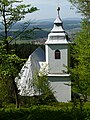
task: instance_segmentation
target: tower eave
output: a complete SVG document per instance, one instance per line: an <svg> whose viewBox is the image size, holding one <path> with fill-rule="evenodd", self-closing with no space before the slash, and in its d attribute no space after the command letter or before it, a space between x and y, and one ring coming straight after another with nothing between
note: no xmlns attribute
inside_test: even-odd
<svg viewBox="0 0 90 120"><path fill-rule="evenodd" d="M60 17L57 16L56 21L55 19L54 24L62 24L62 19L61 21Z"/></svg>
<svg viewBox="0 0 90 120"><path fill-rule="evenodd" d="M63 45L67 44L66 45L71 43L66 41L60 40L61 41L52 40L48 40L44 43L47 45L48 44L55 44L53 45L57 44L61 45L59 44Z"/></svg>
<svg viewBox="0 0 90 120"><path fill-rule="evenodd" d="M49 76L61 77L70 77L72 75L70 74L49 74L46 76L51 77Z"/></svg>

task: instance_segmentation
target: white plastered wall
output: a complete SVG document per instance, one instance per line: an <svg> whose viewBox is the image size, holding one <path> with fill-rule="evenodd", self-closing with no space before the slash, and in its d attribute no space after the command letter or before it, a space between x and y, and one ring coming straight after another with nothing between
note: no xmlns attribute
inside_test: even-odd
<svg viewBox="0 0 90 120"><path fill-rule="evenodd" d="M60 102L67 102L71 101L71 84L70 77L58 77L54 76L56 77L48 77L48 78L50 82L51 88L57 101Z"/></svg>

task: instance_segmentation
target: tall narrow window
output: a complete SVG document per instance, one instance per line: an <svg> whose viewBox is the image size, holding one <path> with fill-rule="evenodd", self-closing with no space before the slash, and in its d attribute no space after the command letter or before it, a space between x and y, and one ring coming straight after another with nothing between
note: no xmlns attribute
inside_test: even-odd
<svg viewBox="0 0 90 120"><path fill-rule="evenodd" d="M61 54L59 50L56 50L55 53L55 59L60 59L61 58Z"/></svg>

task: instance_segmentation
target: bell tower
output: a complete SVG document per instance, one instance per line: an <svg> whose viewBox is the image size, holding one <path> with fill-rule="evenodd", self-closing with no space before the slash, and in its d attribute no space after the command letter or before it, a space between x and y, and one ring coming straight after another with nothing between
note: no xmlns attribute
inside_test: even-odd
<svg viewBox="0 0 90 120"><path fill-rule="evenodd" d="M57 17L55 21L54 20L54 25L53 30L52 28L50 35L49 33L48 38L46 42L45 41L46 55L46 62L48 66L48 78L51 83L51 87L52 87L55 93L54 96L55 94L56 99L60 102L66 102L71 100L71 88L70 84L71 82L70 78L70 74L68 74L67 68L69 65L69 40L67 36L67 34L64 29L63 27L63 23L61 19L59 14L60 10L60 7L58 7L57 12Z"/></svg>
<svg viewBox="0 0 90 120"><path fill-rule="evenodd" d="M48 40L46 42L46 61L49 67L49 69L48 69L50 74L62 74L67 72L67 70L65 66L68 66L68 42L67 35L64 30L63 28L62 21L61 21L59 13L60 9L58 6L57 13L57 17L55 21L54 20L54 25L53 29L52 29L50 34L48 36Z"/></svg>

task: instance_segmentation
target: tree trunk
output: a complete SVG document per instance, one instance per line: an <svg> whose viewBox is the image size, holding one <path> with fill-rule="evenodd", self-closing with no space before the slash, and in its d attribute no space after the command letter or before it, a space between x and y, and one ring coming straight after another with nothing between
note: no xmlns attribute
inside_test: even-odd
<svg viewBox="0 0 90 120"><path fill-rule="evenodd" d="M4 25L5 29L4 27L5 31L5 37L4 42L6 46L6 50L8 54L9 48L9 44L7 40L7 35L8 37L7 33L8 35L7 28L7 24L6 19L5 15L6 17L5 13L6 9L5 8L5 4L3 7L3 19Z"/></svg>
<svg viewBox="0 0 90 120"><path fill-rule="evenodd" d="M15 80L12 74L12 81L14 89L16 102L16 108L19 108L19 98L17 84L16 86Z"/></svg>

